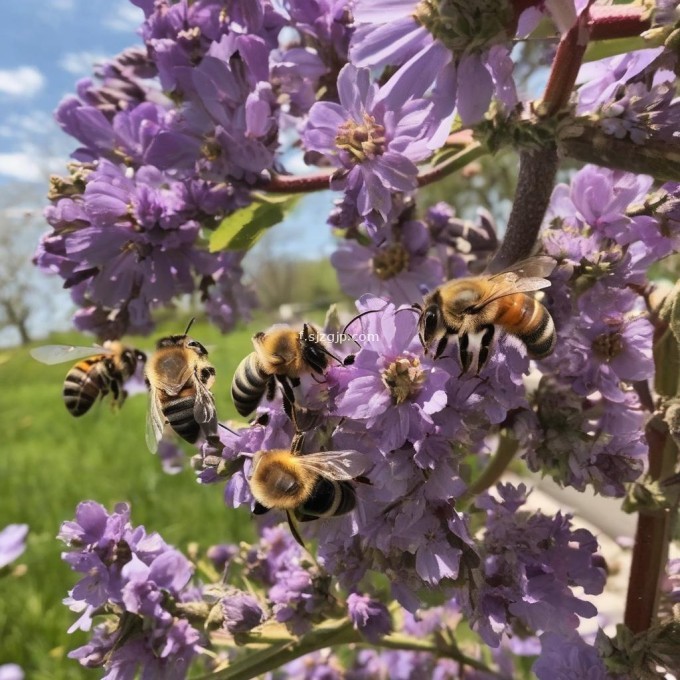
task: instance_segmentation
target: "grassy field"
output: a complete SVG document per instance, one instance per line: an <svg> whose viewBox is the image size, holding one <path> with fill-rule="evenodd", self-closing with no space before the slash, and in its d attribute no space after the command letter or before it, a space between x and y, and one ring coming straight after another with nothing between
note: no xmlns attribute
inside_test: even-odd
<svg viewBox="0 0 680 680"><path fill-rule="evenodd" d="M27 523L30 527L27 550L11 567L19 572L0 579L0 663L15 662L24 668L27 680L53 680L100 677L98 671L87 671L66 657L67 652L83 644L87 637L84 633L65 633L77 616L60 603L78 579L60 559L61 543L54 538L62 522L73 518L77 502L90 498L110 508L118 501L131 502L133 522L160 532L165 540L183 550L190 541L198 541L202 547L221 542L249 539L251 530L247 514L225 509L221 485L203 487L197 484L190 469L172 477L162 472L159 459L149 453L144 441L146 396L142 394L130 398L119 412L112 412L107 402L95 404L91 412L78 420L70 416L62 403L61 388L69 364L45 366L33 360L26 349L0 350L0 429L5 437L0 456L0 529L9 523ZM251 349L250 336L268 325L259 321L223 337L212 327L197 321L190 334L208 346L218 374L214 392L221 420L236 416L228 391L232 374L240 359ZM50 337L48 343L90 345L89 340L73 333ZM173 326L163 325L155 336L183 331L187 319L174 319ZM141 349L152 349L153 339L130 340Z"/></svg>

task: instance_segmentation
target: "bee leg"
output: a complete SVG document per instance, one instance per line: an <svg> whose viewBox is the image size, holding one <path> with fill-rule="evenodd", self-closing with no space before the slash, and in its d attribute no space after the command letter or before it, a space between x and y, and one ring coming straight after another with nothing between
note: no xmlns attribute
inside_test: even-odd
<svg viewBox="0 0 680 680"><path fill-rule="evenodd" d="M301 453L304 442L305 433L300 431L296 431L291 443L291 452L296 455Z"/></svg>
<svg viewBox="0 0 680 680"><path fill-rule="evenodd" d="M462 369L461 375L468 371L472 362L473 357L473 353L468 349L469 345L469 338L466 332L459 335L459 356Z"/></svg>
<svg viewBox="0 0 680 680"><path fill-rule="evenodd" d="M477 373L481 372L488 360L491 346L495 332L495 328L493 325L489 325L484 328L484 332L481 339L478 361Z"/></svg>
<svg viewBox="0 0 680 680"><path fill-rule="evenodd" d="M282 376L276 376L282 388L283 394L283 402L284 412L293 424L296 432L301 431L297 421L295 403L295 396L291 385L288 379Z"/></svg>
<svg viewBox="0 0 680 680"><path fill-rule="evenodd" d="M298 544L305 549L306 549L304 542L299 533L296 526L294 517L288 509L286 513L291 533Z"/></svg>
<svg viewBox="0 0 680 680"><path fill-rule="evenodd" d="M268 381L266 385L266 400L271 401L274 399L276 390L276 381L272 375Z"/></svg>
<svg viewBox="0 0 680 680"><path fill-rule="evenodd" d="M444 335L441 339L438 344L434 355L434 359L438 359L442 355L445 350L448 343L448 336Z"/></svg>

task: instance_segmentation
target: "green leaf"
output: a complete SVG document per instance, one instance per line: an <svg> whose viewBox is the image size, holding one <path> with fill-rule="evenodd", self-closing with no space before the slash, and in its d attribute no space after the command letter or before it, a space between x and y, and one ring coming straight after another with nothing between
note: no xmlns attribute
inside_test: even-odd
<svg viewBox="0 0 680 680"><path fill-rule="evenodd" d="M215 252L223 250L249 250L263 234L265 230L281 222L288 213L293 209L300 197L287 195L271 200L272 195L268 195L265 203L259 197L249 205L235 212L222 220L210 237L209 246L210 252Z"/></svg>
<svg viewBox="0 0 680 680"><path fill-rule="evenodd" d="M619 38L608 40L595 41L590 43L586 50L583 61L586 62L595 61L604 58L614 56L631 52L649 47L649 45L641 36L632 36L634 37Z"/></svg>

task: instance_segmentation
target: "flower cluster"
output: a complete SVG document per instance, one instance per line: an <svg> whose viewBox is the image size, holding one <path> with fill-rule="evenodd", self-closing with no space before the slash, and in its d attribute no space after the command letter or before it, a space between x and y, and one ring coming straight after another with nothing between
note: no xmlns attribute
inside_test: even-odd
<svg viewBox="0 0 680 680"><path fill-rule="evenodd" d="M546 369L537 393L538 445L528 450L527 459L532 468L550 472L557 481L582 489L589 483L603 495L624 496L624 484L634 480L642 473L647 446L642 432L646 413L635 387L654 376L652 345L654 328L647 313L647 267L677 250L677 222L662 215L663 205L671 216L674 202L671 184L659 196L652 194L652 178L587 166L575 175L570 185L559 185L554 191L546 229L542 233L543 248L561 264L552 287L548 291L560 339L554 354L543 362Z"/></svg>
<svg viewBox="0 0 680 680"><path fill-rule="evenodd" d="M193 657L198 653L199 632L174 610L177 602L182 599L193 573L193 566L181 553L164 542L157 533L148 534L143 527L132 527L129 506L120 503L110 515L100 504L89 501L78 505L75 520L63 523L59 536L70 548L62 556L72 569L84 575L70 592L65 602L74 611L83 613L71 629L91 630L94 616L103 611L113 612L117 617L95 626L91 640L68 655L88 667L105 667L110 675L132 676L137 668L142 667L164 677L183 678Z"/></svg>

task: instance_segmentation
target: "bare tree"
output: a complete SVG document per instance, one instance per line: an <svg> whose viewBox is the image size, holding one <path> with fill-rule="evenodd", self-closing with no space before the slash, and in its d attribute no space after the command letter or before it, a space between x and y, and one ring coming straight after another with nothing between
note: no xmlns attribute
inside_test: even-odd
<svg viewBox="0 0 680 680"><path fill-rule="evenodd" d="M39 185L13 183L0 186L0 330L11 328L15 330L21 343L25 344L31 341L33 322L37 317L53 311L61 296L53 293L54 281L47 278L32 265L32 258L42 232L48 228L42 215L42 206L46 203L44 188Z"/></svg>

